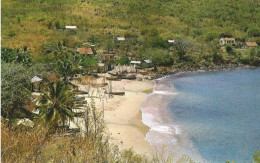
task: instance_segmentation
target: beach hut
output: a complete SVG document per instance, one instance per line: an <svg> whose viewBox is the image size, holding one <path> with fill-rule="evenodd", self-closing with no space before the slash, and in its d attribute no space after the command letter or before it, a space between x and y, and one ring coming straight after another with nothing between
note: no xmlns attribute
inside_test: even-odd
<svg viewBox="0 0 260 163"><path fill-rule="evenodd" d="M145 62L142 63L142 65L144 68L148 68L153 66L152 60L151 59L147 59L143 61Z"/></svg>
<svg viewBox="0 0 260 163"><path fill-rule="evenodd" d="M36 91L40 91L40 82L44 79L39 78L38 76L34 76L31 80L32 86L32 92L38 90Z"/></svg>

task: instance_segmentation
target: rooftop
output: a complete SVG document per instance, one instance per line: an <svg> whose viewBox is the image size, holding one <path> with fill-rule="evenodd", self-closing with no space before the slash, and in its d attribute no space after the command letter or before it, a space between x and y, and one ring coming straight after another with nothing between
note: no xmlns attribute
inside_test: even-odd
<svg viewBox="0 0 260 163"><path fill-rule="evenodd" d="M66 29L77 29L77 26L65 26Z"/></svg>
<svg viewBox="0 0 260 163"><path fill-rule="evenodd" d="M246 46L251 47L257 47L258 46L256 42L245 42L246 44Z"/></svg>
<svg viewBox="0 0 260 163"><path fill-rule="evenodd" d="M131 61L130 64L141 64L141 61Z"/></svg>
<svg viewBox="0 0 260 163"><path fill-rule="evenodd" d="M80 54L89 55L93 54L93 52L91 48L78 48L77 50Z"/></svg>
<svg viewBox="0 0 260 163"><path fill-rule="evenodd" d="M117 40L120 41L124 41L126 39L123 37L117 37Z"/></svg>
<svg viewBox="0 0 260 163"><path fill-rule="evenodd" d="M235 38L220 38L226 41L235 41Z"/></svg>
<svg viewBox="0 0 260 163"><path fill-rule="evenodd" d="M34 76L31 80L32 83L42 81L42 79L37 76Z"/></svg>

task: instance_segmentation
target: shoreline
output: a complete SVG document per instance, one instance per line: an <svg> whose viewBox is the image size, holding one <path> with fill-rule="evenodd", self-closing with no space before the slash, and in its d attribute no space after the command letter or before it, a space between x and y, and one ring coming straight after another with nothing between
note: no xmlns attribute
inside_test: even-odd
<svg viewBox="0 0 260 163"><path fill-rule="evenodd" d="M154 151L150 143L146 139L146 135L150 129L148 126L143 123L142 118L142 113L141 108L145 100L146 95L152 90L154 85L153 81L124 80L119 81L112 81L112 90L115 91L125 92L125 96L120 96L114 95L109 98L109 94L104 100L104 115L105 121L107 128L106 134L111 137L111 143L118 146L120 150L127 150L132 148L136 154L145 155L149 160L153 158L154 154ZM103 108L102 102L99 98L93 98L97 108ZM81 90L86 90L83 85L79 85ZM91 98L87 98L88 103Z"/></svg>

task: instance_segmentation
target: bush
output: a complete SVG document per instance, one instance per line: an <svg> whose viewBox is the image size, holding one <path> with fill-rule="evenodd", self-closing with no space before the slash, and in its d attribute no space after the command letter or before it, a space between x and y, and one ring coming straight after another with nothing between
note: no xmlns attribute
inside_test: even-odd
<svg viewBox="0 0 260 163"><path fill-rule="evenodd" d="M125 65L129 64L130 61L128 57L124 56L119 59L120 60L115 61L116 65L120 64L121 65Z"/></svg>
<svg viewBox="0 0 260 163"><path fill-rule="evenodd" d="M61 29L60 22L58 21L56 21L55 24L56 29Z"/></svg>
<svg viewBox="0 0 260 163"><path fill-rule="evenodd" d="M248 36L251 37L260 37L260 28L256 27L253 27L249 29L248 32Z"/></svg>
<svg viewBox="0 0 260 163"><path fill-rule="evenodd" d="M233 50L232 46L231 45L227 45L226 48L226 52L230 54Z"/></svg>
<svg viewBox="0 0 260 163"><path fill-rule="evenodd" d="M9 37L13 37L17 35L16 34L15 31L11 30L12 31L9 31L8 35Z"/></svg>

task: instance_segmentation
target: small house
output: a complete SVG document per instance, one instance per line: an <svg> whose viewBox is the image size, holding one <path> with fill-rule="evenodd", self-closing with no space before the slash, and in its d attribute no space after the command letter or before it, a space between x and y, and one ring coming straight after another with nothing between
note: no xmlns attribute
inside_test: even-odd
<svg viewBox="0 0 260 163"><path fill-rule="evenodd" d="M125 41L125 38L123 37L117 37L117 40L120 41Z"/></svg>
<svg viewBox="0 0 260 163"><path fill-rule="evenodd" d="M235 44L235 38L221 38L220 41L221 46L222 45L231 44Z"/></svg>
<svg viewBox="0 0 260 163"><path fill-rule="evenodd" d="M245 42L245 46L246 48L253 47L257 47L258 46L256 42Z"/></svg>
<svg viewBox="0 0 260 163"><path fill-rule="evenodd" d="M102 60L106 61L110 61L114 60L114 54L103 54L102 55L101 54Z"/></svg>
<svg viewBox="0 0 260 163"><path fill-rule="evenodd" d="M34 76L31 80L32 86L32 92L35 91L40 91L40 82L44 79L39 78L38 76Z"/></svg>
<svg viewBox="0 0 260 163"><path fill-rule="evenodd" d="M139 65L141 65L142 62L140 61L131 61L130 64Z"/></svg>
<svg viewBox="0 0 260 163"><path fill-rule="evenodd" d="M152 60L151 59L147 59L143 61L145 62L142 63L142 65L144 68L148 68L153 66Z"/></svg>
<svg viewBox="0 0 260 163"><path fill-rule="evenodd" d="M98 72L99 72L103 73L108 71L109 68L107 64L103 63L98 63Z"/></svg>
<svg viewBox="0 0 260 163"><path fill-rule="evenodd" d="M169 41L167 42L172 44L176 41L174 40L168 40Z"/></svg>
<svg viewBox="0 0 260 163"><path fill-rule="evenodd" d="M90 55L94 54L91 48L78 48L77 51L79 54L86 55Z"/></svg>
<svg viewBox="0 0 260 163"><path fill-rule="evenodd" d="M66 29L77 29L77 26L65 26Z"/></svg>

